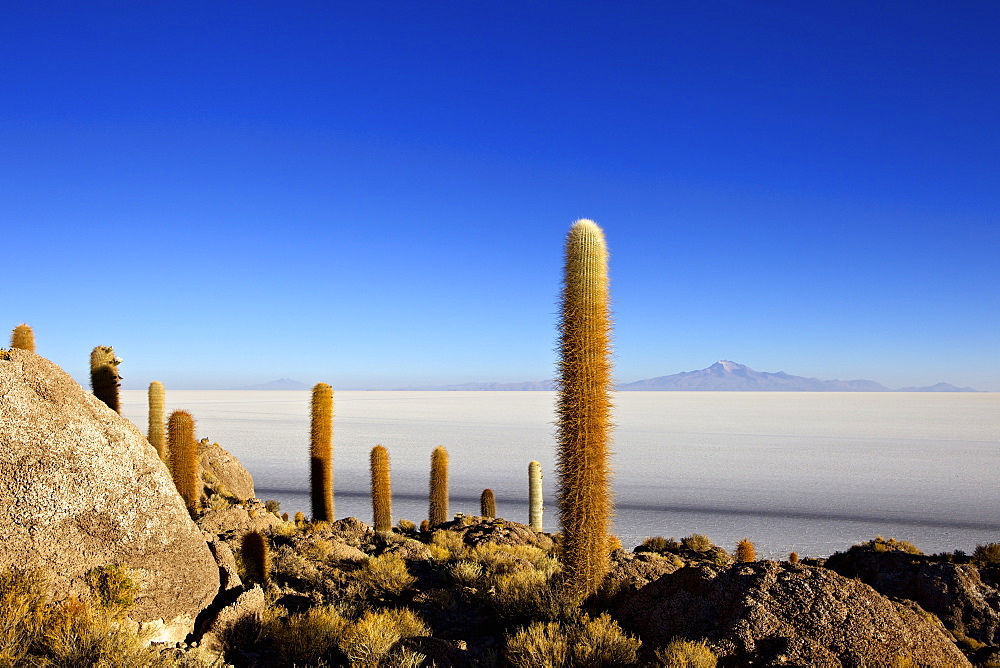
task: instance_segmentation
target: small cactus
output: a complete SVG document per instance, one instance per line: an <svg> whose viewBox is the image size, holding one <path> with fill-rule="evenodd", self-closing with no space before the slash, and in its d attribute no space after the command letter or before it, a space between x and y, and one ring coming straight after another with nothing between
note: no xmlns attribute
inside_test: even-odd
<svg viewBox="0 0 1000 668"><path fill-rule="evenodd" d="M186 411L179 410L171 413L167 426L170 457L170 469L176 487L192 516L198 511L202 493L198 448L195 440L194 423L192 416Z"/></svg>
<svg viewBox="0 0 1000 668"><path fill-rule="evenodd" d="M33 353L36 351L34 334L32 328L28 325L23 323L14 328L11 335L10 348L24 350Z"/></svg>
<svg viewBox="0 0 1000 668"><path fill-rule="evenodd" d="M90 361L91 382L93 394L110 408L116 412L120 413L119 389L121 377L118 372L118 367L123 360L116 357L113 348L109 346L97 346L92 351Z"/></svg>
<svg viewBox="0 0 1000 668"><path fill-rule="evenodd" d="M795 564L799 563L799 557L798 553L792 551L789 555L788 561L791 563Z"/></svg>
<svg viewBox="0 0 1000 668"><path fill-rule="evenodd" d="M536 532L543 532L543 504L542 483L541 464L537 461L533 461L529 463L528 471L529 483L529 527Z"/></svg>
<svg viewBox="0 0 1000 668"><path fill-rule="evenodd" d="M389 533L392 529L392 502L389 457L386 448L377 444L371 451L370 456L372 502L373 512L373 527L377 533Z"/></svg>
<svg viewBox="0 0 1000 668"><path fill-rule="evenodd" d="M747 563L756 561L755 546L748 538L742 538L737 545L735 555L735 561L738 563Z"/></svg>
<svg viewBox="0 0 1000 668"><path fill-rule="evenodd" d="M594 593L610 569L610 557L607 549L612 510L610 453L611 421L611 330L607 252L603 232L592 220L577 220L571 229L566 244L560 323L560 355L557 406L559 491L565 587L571 595L584 599Z"/></svg>
<svg viewBox="0 0 1000 668"><path fill-rule="evenodd" d="M156 449L161 461L168 462L168 456L165 433L165 392L163 384L158 381L152 381L148 388L148 439L150 443Z"/></svg>
<svg viewBox="0 0 1000 668"><path fill-rule="evenodd" d="M443 446L439 446L432 452L429 503L429 525L433 528L448 521L449 514L448 510L449 504L448 475L448 452Z"/></svg>
<svg viewBox="0 0 1000 668"><path fill-rule="evenodd" d="M310 483L313 519L321 521L333 521L334 517L332 450L333 391L330 385L323 383L317 383L312 390L311 411Z"/></svg>
<svg viewBox="0 0 1000 668"><path fill-rule="evenodd" d="M244 534L241 545L241 555L245 573L249 581L266 586L269 580L270 570L270 558L267 540L259 531L254 530Z"/></svg>
<svg viewBox="0 0 1000 668"><path fill-rule="evenodd" d="M494 493L492 489L487 488L482 491L480 502L480 506L481 510L480 515L487 518L496 518L496 502Z"/></svg>

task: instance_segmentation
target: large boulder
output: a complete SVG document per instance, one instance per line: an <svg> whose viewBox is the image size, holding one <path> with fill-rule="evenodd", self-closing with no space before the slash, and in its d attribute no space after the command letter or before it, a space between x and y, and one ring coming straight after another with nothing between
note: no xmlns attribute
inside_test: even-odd
<svg viewBox="0 0 1000 668"><path fill-rule="evenodd" d="M255 498L254 482L250 474L243 466L240 461L217 443L212 442L208 439L202 439L198 445L198 452L201 472L206 498L214 494L236 501L242 502Z"/></svg>
<svg viewBox="0 0 1000 668"><path fill-rule="evenodd" d="M154 631L154 640L181 640L192 631L197 614L212 601L220 586L219 569L200 531L191 519L163 463L139 430L73 381L64 371L48 360L23 350L11 350L0 359L0 546L0 568L20 567L45 569L52 581L52 597L57 600L73 595L88 600L92 595L85 575L94 568L115 564L129 568L139 587L130 617Z"/></svg>
<svg viewBox="0 0 1000 668"><path fill-rule="evenodd" d="M912 600L928 611L938 616L946 626L960 637L965 636L989 645L1000 645L1000 591L983 581L975 565L951 563L910 550L895 548L901 543L876 539L865 544L853 546L848 552L834 554L823 565L847 577L858 578L884 595Z"/></svg>
<svg viewBox="0 0 1000 668"><path fill-rule="evenodd" d="M843 577L825 568L766 561L738 564L724 570L705 564L683 568L617 600L612 612L626 630L639 634L646 646L664 646L673 638L707 639L720 658L720 665L857 666L889 665L907 659L921 666L971 666L938 620L917 607L893 602L863 583Z"/></svg>

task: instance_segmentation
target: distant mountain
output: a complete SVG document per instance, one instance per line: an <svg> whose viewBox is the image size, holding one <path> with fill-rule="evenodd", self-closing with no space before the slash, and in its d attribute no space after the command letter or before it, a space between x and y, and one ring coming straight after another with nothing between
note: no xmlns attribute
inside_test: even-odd
<svg viewBox="0 0 1000 668"><path fill-rule="evenodd" d="M308 390L312 387L300 382L285 378L260 384L240 387L227 388L231 390Z"/></svg>
<svg viewBox="0 0 1000 668"><path fill-rule="evenodd" d="M893 390L871 380L823 380L792 375L781 372L758 372L745 365L726 360L722 360L705 369L642 380L620 385L618 389L624 391L783 391L885 392ZM943 383L923 388L904 388L894 391L976 391L969 388L959 388Z"/></svg>
<svg viewBox="0 0 1000 668"><path fill-rule="evenodd" d="M931 386L921 387L909 387L901 388L896 391L903 392L978 392L978 390L968 387L959 388L953 385L942 382Z"/></svg>
<svg viewBox="0 0 1000 668"><path fill-rule="evenodd" d="M516 383L470 383L449 385L400 388L407 391L548 391L556 389L554 381L548 380L532 381Z"/></svg>

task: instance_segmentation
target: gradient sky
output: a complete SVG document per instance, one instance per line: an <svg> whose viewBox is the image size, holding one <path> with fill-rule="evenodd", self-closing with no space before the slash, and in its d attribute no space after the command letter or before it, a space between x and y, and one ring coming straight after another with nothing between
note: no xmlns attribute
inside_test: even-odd
<svg viewBox="0 0 1000 668"><path fill-rule="evenodd" d="M946 382L1000 392L1000 130L1000 2L430 2L53 2L37 0L5 4L0 15L0 213L5 284L0 310L9 328L25 320L35 328L39 351L84 381L91 347L111 344L123 359L124 387L139 389L155 378L174 388L224 388L285 377L353 389L485 381L527 381L551 377L563 239L575 218L593 218L607 231L616 319L617 376L622 382L702 368L724 357L762 370L833 379L870 378L892 387Z"/></svg>

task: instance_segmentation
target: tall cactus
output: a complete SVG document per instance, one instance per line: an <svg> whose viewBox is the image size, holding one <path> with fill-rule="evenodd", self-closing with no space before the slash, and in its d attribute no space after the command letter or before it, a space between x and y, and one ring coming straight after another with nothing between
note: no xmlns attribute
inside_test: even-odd
<svg viewBox="0 0 1000 668"><path fill-rule="evenodd" d="M529 489L529 527L533 530L539 532L543 532L543 506L542 483L541 464L537 461L531 461L528 467Z"/></svg>
<svg viewBox="0 0 1000 668"><path fill-rule="evenodd" d="M327 521L334 521L333 469L332 462L333 451L332 446L333 424L333 391L330 385L323 383L317 383L312 390L311 413L310 478L312 512L314 520Z"/></svg>
<svg viewBox="0 0 1000 668"><path fill-rule="evenodd" d="M34 334L32 328L23 322L12 330L10 345L11 349L19 349L34 353L36 351Z"/></svg>
<svg viewBox="0 0 1000 668"><path fill-rule="evenodd" d="M372 506L373 510L373 527L377 533L389 533L392 528L392 502L389 457L385 447L377 445L371 449L370 458Z"/></svg>
<svg viewBox="0 0 1000 668"><path fill-rule="evenodd" d="M150 443L156 449L161 461L168 462L168 455L165 434L165 392L163 384L159 381L152 381L148 388L148 439Z"/></svg>
<svg viewBox="0 0 1000 668"><path fill-rule="evenodd" d="M435 527L447 521L449 512L448 467L448 452L443 446L439 446L432 452L431 463L430 488L429 497L429 524L431 528Z"/></svg>
<svg viewBox="0 0 1000 668"><path fill-rule="evenodd" d="M575 221L567 238L560 320L560 353L557 407L558 439L559 509L563 535L564 582L568 591L583 598L594 593L610 568L609 535L613 506L610 486L611 386L611 328L606 246L603 232L592 220Z"/></svg>
<svg viewBox="0 0 1000 668"><path fill-rule="evenodd" d="M265 536L257 530L252 530L243 535L240 552L246 576L249 581L267 587L270 577L270 558L268 542Z"/></svg>
<svg viewBox="0 0 1000 668"><path fill-rule="evenodd" d="M480 516L488 518L495 518L497 514L496 509L496 504L495 495L492 489L487 488L482 491L480 502Z"/></svg>
<svg viewBox="0 0 1000 668"><path fill-rule="evenodd" d="M182 410L172 411L167 424L170 458L170 469L176 487L190 512L193 516L199 509L202 491L198 450L195 439L194 422L190 413Z"/></svg>
<svg viewBox="0 0 1000 668"><path fill-rule="evenodd" d="M118 365L123 361L116 357L113 348L109 346L97 346L92 350L90 361L91 382L93 394L116 412L120 413L119 389L121 377L118 373Z"/></svg>

